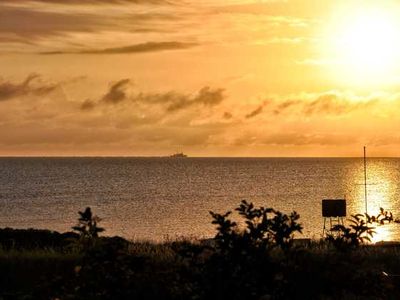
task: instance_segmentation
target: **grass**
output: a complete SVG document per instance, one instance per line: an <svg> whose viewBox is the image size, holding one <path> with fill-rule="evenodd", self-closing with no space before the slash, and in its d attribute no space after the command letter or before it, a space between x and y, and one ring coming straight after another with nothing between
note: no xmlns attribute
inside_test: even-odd
<svg viewBox="0 0 400 300"><path fill-rule="evenodd" d="M82 258L82 255L77 253L63 253L51 249L21 250L10 249L8 250L0 250L0 299L23 299L34 293L36 289L45 289L49 279L58 277L69 278L74 275L72 266L77 265Z"/></svg>
<svg viewBox="0 0 400 300"><path fill-rule="evenodd" d="M132 297L140 299L214 299L218 298L245 299L258 299L265 297L288 299L292 297L314 299L396 299L400 294L398 277L384 276L384 272L395 276L400 272L400 247L362 247L347 253L338 251L325 242L313 241L307 246L302 246L285 252L277 248L268 253L259 254L255 257L245 256L238 258L224 259L211 252L195 255L193 250L202 245L197 241L180 241L162 243L140 242L130 242L126 250L108 253L100 248L90 253L68 252L51 249L21 250L9 249L0 251L0 299L50 299L55 296L64 299L128 299ZM113 288L104 282L112 279L117 288Z"/></svg>

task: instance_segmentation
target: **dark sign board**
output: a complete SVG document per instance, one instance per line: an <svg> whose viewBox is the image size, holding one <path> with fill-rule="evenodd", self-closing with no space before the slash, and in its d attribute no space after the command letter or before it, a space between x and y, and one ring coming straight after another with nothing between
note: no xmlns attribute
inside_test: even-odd
<svg viewBox="0 0 400 300"><path fill-rule="evenodd" d="M346 215L346 200L344 199L326 199L322 200L322 216L325 217L345 217Z"/></svg>

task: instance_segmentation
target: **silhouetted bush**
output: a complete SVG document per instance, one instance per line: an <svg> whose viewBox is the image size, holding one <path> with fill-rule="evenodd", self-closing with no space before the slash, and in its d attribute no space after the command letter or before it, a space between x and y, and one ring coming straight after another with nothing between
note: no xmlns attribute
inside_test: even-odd
<svg viewBox="0 0 400 300"><path fill-rule="evenodd" d="M63 233L62 234L57 232L48 230L30 229L19 229L5 228L0 230L0 245L2 249L7 250L24 250L47 249L45 248L54 249L60 251L66 248L70 244L71 240L76 239L79 237L76 233L71 232Z"/></svg>
<svg viewBox="0 0 400 300"><path fill-rule="evenodd" d="M219 214L210 212L213 219L212 224L217 225L217 232L215 239L219 248L223 252L234 252L251 251L256 249L267 250L273 247L277 246L285 250L291 247L295 231L296 232L302 233L302 226L297 222L300 217L296 212L292 212L289 216L271 208L265 208L263 207L255 208L253 204L243 200L235 210L244 218L246 226L245 230L240 230L236 222L229 220L228 217L231 213Z"/></svg>
<svg viewBox="0 0 400 300"><path fill-rule="evenodd" d="M295 211L289 215L284 214L271 208L257 207L243 199L239 206L235 209L243 219L245 227L241 228L237 223L229 219L231 212L221 214L210 212L213 224L217 226L217 233L214 239L215 243L214 251L204 263L198 273L202 275L196 285L197 296L204 299L208 297L216 299L257 299L261 297L275 297L282 294L286 276L282 271L282 266L292 245L293 237L295 232L301 233L302 227L298 222L299 216Z"/></svg>

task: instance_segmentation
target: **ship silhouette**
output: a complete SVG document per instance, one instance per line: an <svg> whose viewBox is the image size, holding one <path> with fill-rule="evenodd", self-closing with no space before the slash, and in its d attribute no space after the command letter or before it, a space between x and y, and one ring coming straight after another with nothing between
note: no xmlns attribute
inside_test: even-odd
<svg viewBox="0 0 400 300"><path fill-rule="evenodd" d="M171 158L185 158L189 157L185 154L181 152L177 153L175 153L169 156Z"/></svg>

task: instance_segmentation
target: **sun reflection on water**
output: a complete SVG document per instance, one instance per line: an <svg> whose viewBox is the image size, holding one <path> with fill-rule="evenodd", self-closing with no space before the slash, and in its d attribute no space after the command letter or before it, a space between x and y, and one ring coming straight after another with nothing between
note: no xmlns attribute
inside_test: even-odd
<svg viewBox="0 0 400 300"><path fill-rule="evenodd" d="M368 162L367 173L367 213L374 216L378 215L381 207L387 211L396 211L398 204L398 200L394 198L396 187L395 177L392 170L378 160L372 160ZM352 177L354 184L354 188L351 194L351 199L348 199L348 215L358 213L365 213L365 207L364 176L364 169L361 167L353 170L352 174L348 174ZM400 238L400 224L387 224L385 225L374 225L375 234L371 240L373 242L399 240ZM394 213L395 218L398 215Z"/></svg>
<svg viewBox="0 0 400 300"><path fill-rule="evenodd" d="M394 240L395 237L393 233L393 226L399 226L396 224L387 224L383 225L378 225L373 227L375 227L374 232L375 230L375 233L371 239L371 242L374 243L384 241L389 241Z"/></svg>

